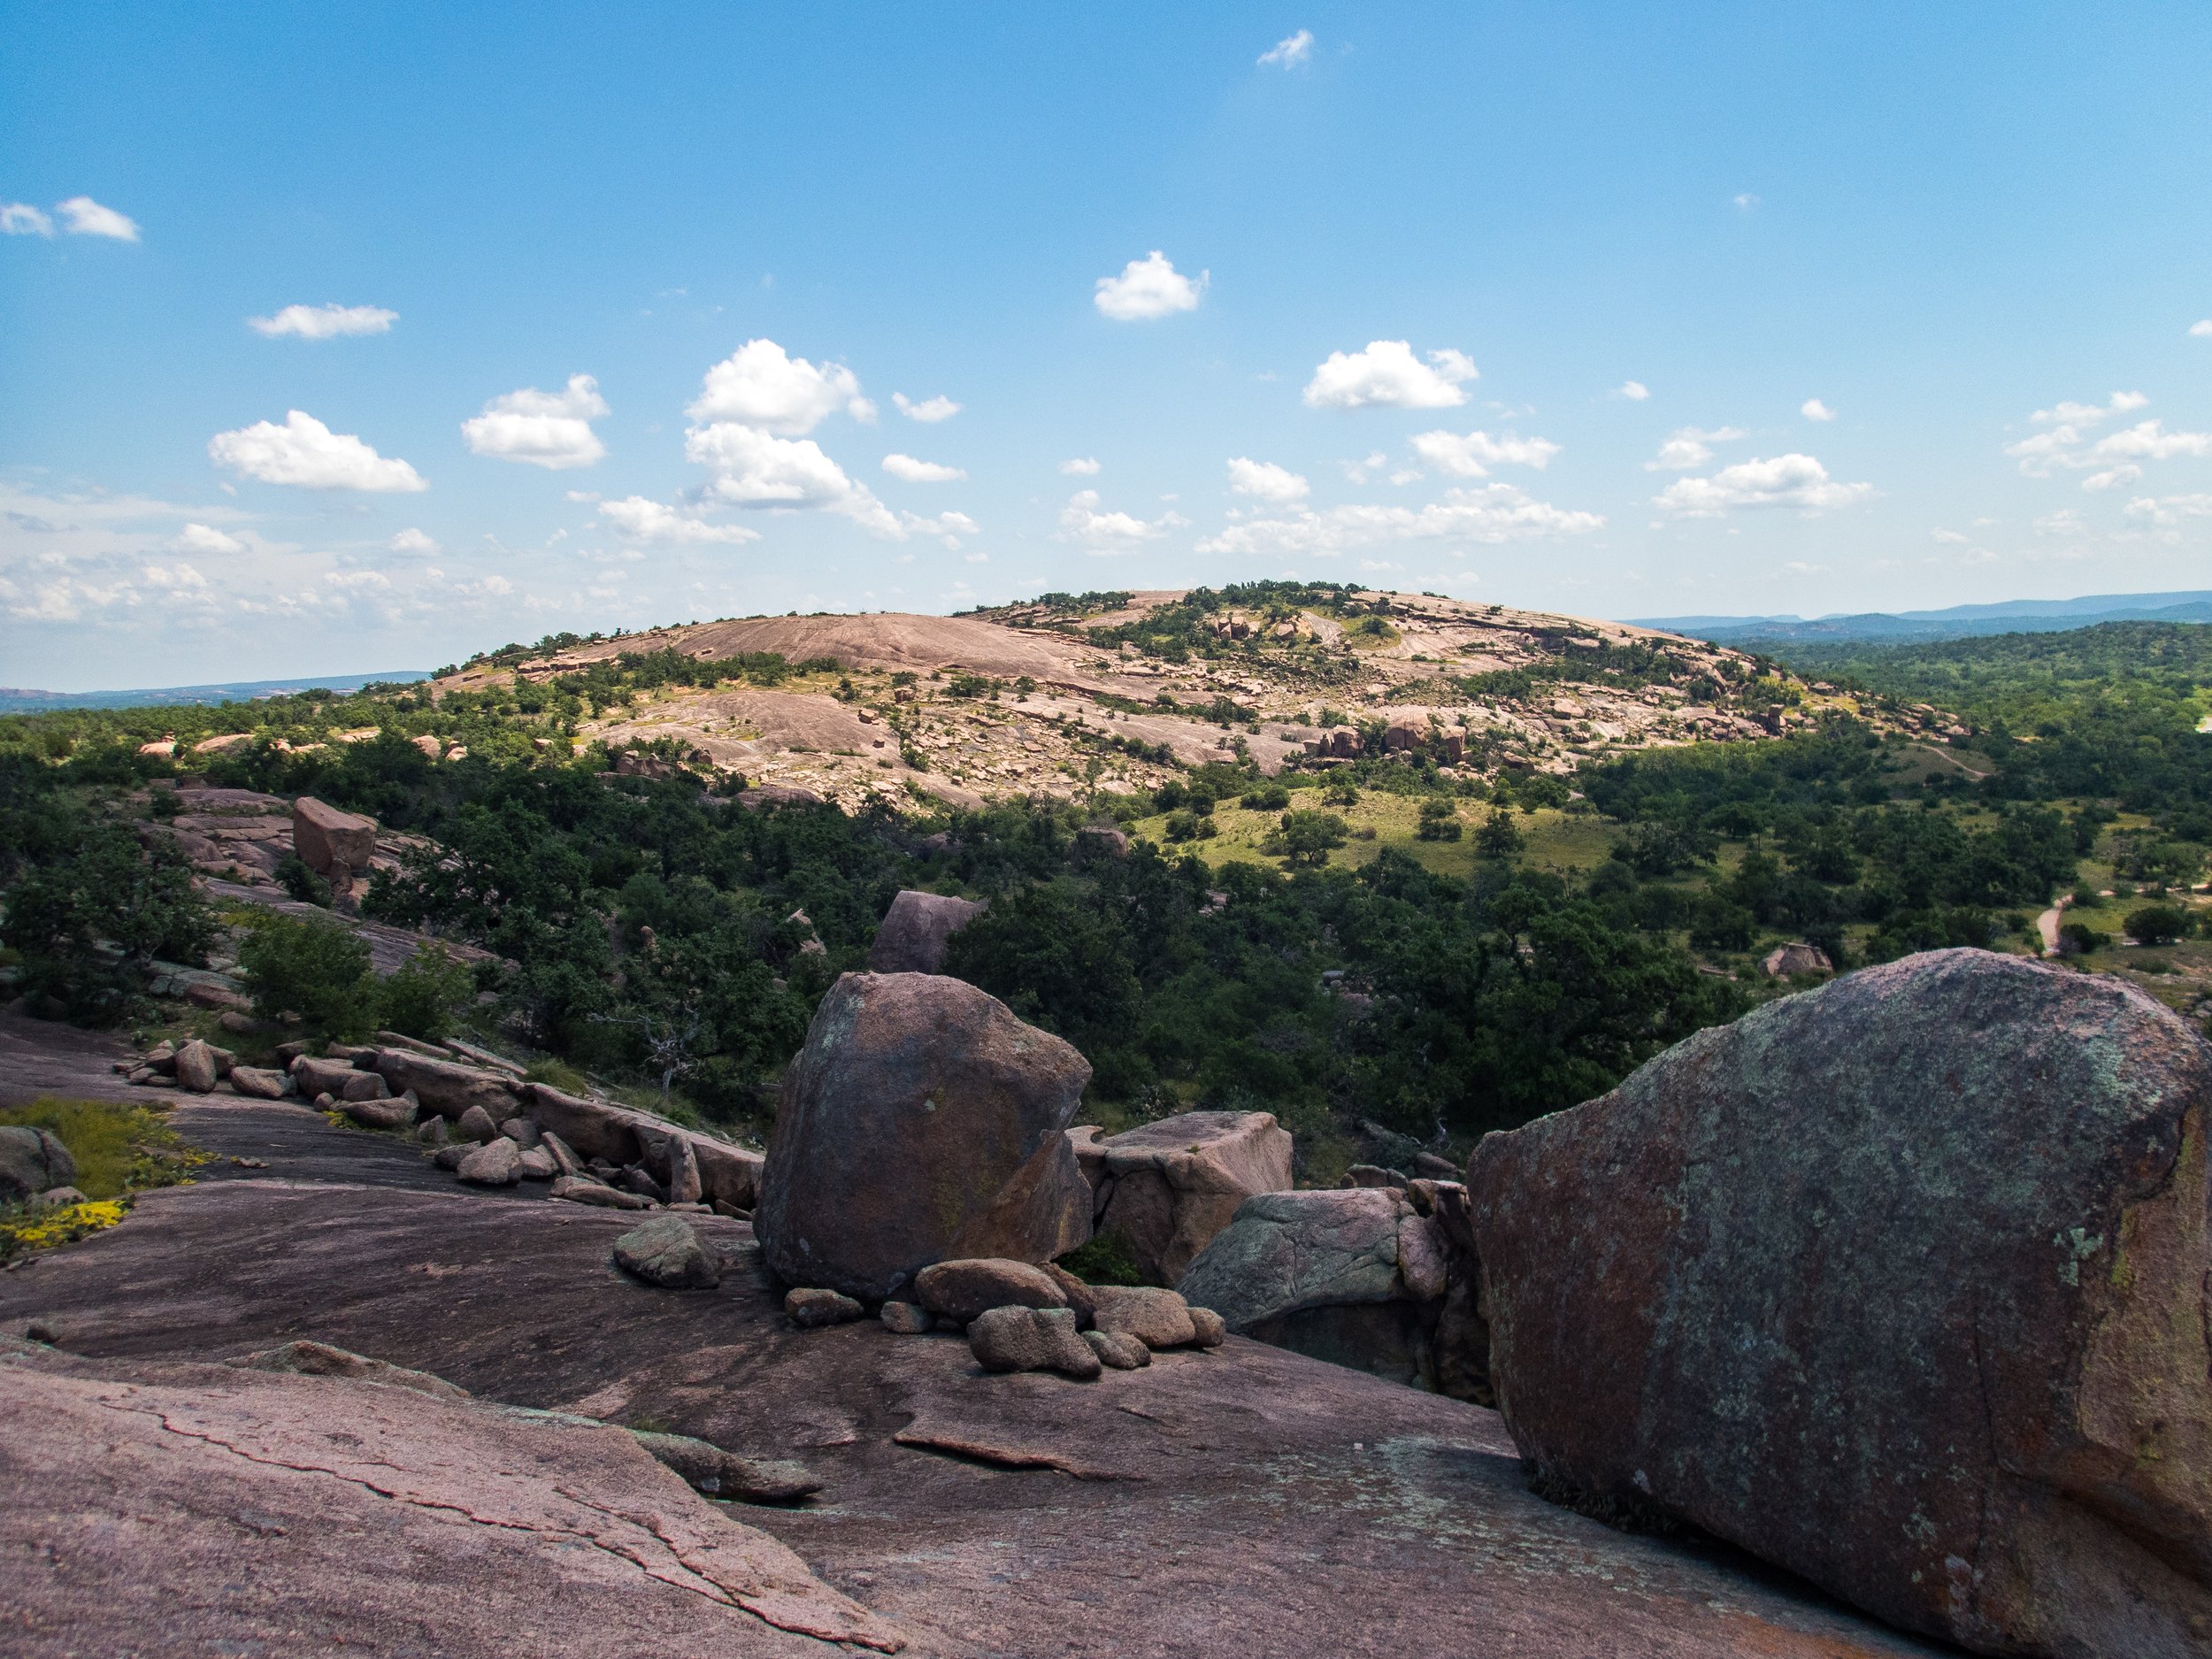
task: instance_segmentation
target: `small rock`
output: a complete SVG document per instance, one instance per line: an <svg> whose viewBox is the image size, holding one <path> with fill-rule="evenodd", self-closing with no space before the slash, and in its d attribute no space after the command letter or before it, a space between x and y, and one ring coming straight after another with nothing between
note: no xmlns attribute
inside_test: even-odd
<svg viewBox="0 0 2212 1659"><path fill-rule="evenodd" d="M552 1160L559 1174L564 1177L577 1177L584 1173L585 1167L565 1141L550 1130L541 1131L539 1146Z"/></svg>
<svg viewBox="0 0 2212 1659"><path fill-rule="evenodd" d="M233 1066L229 1079L234 1092L242 1096L271 1100L282 1098L286 1079L284 1073L273 1070L243 1066Z"/></svg>
<svg viewBox="0 0 2212 1659"><path fill-rule="evenodd" d="M179 1087L189 1092L203 1094L212 1092L217 1079L216 1062L209 1045L196 1038L188 1041L175 1052L174 1067Z"/></svg>
<svg viewBox="0 0 2212 1659"><path fill-rule="evenodd" d="M542 1133L533 1120L518 1116L503 1120L497 1126L501 1134L515 1141L526 1150L540 1144Z"/></svg>
<svg viewBox="0 0 2212 1659"><path fill-rule="evenodd" d="M412 1127L414 1109L403 1100L381 1098L345 1101L339 1109L347 1118L365 1128L381 1131L401 1130Z"/></svg>
<svg viewBox="0 0 2212 1659"><path fill-rule="evenodd" d="M61 1186L36 1194L28 1200L26 1208L34 1213L61 1209L88 1202L85 1194L73 1186Z"/></svg>
<svg viewBox="0 0 2212 1659"><path fill-rule="evenodd" d="M1151 1350L1138 1338L1118 1333L1092 1330L1081 1333L1082 1337L1105 1367L1121 1371L1128 1371L1148 1367L1151 1363Z"/></svg>
<svg viewBox="0 0 2212 1659"><path fill-rule="evenodd" d="M627 1190L657 1203L666 1202L668 1194L664 1189L643 1167L634 1165L623 1169L616 1179L616 1184Z"/></svg>
<svg viewBox="0 0 2212 1659"><path fill-rule="evenodd" d="M786 1293L785 1311L794 1325L803 1330L853 1322L865 1317L865 1310L859 1301L826 1288L795 1287Z"/></svg>
<svg viewBox="0 0 2212 1659"><path fill-rule="evenodd" d="M1416 1155L1413 1162L1417 1174L1432 1179L1455 1181L1460 1179L1463 1171L1450 1160L1425 1150Z"/></svg>
<svg viewBox="0 0 2212 1659"><path fill-rule="evenodd" d="M1095 1325L1099 1331L1132 1336L1155 1350L1190 1345L1196 1338L1189 1304L1175 1291L1151 1287L1098 1286L1092 1292L1096 1300Z"/></svg>
<svg viewBox="0 0 2212 1659"><path fill-rule="evenodd" d="M617 1265L649 1283L666 1288L710 1288L720 1283L719 1260L689 1222L673 1216L662 1216L648 1221L617 1239L611 1254Z"/></svg>
<svg viewBox="0 0 2212 1659"><path fill-rule="evenodd" d="M933 1327L933 1318L927 1310L916 1303L895 1301L885 1302L879 1311L879 1317L885 1327L895 1334L913 1335L926 1333Z"/></svg>
<svg viewBox="0 0 2212 1659"><path fill-rule="evenodd" d="M501 1136L466 1154L455 1168L461 1180L481 1186L512 1186L521 1179L521 1150L513 1141Z"/></svg>
<svg viewBox="0 0 2212 1659"><path fill-rule="evenodd" d="M631 1432L641 1447L703 1494L718 1500L754 1502L790 1502L819 1491L823 1483L799 1463L782 1460L757 1460L733 1454L712 1443L691 1437L632 1429Z"/></svg>
<svg viewBox="0 0 2212 1659"><path fill-rule="evenodd" d="M555 1179L549 1190L551 1197L597 1207L627 1210L641 1210L650 1207L650 1202L635 1194L619 1191L594 1181L577 1177L565 1177Z"/></svg>
<svg viewBox="0 0 2212 1659"><path fill-rule="evenodd" d="M914 1280L915 1299L931 1313L953 1325L965 1326L987 1309L1013 1305L1039 1309L1066 1307L1067 1298L1053 1278L1039 1267L1023 1262L1001 1258L979 1258L938 1262L922 1269Z"/></svg>
<svg viewBox="0 0 2212 1659"><path fill-rule="evenodd" d="M1077 1330L1073 1311L1064 1308L1037 1309L1011 1305L985 1310L967 1327L971 1353L987 1371L1053 1371L1079 1380L1095 1379L1102 1371L1102 1360Z"/></svg>
<svg viewBox="0 0 2212 1659"><path fill-rule="evenodd" d="M1055 1263L1046 1263L1041 1269L1062 1292L1065 1304L1076 1312L1079 1330L1089 1329L1094 1322L1096 1302L1093 1288L1076 1275Z"/></svg>
<svg viewBox="0 0 2212 1659"><path fill-rule="evenodd" d="M480 1143L488 1142L498 1137L497 1126L488 1112L480 1105L471 1105L462 1114L454 1129L456 1139Z"/></svg>
<svg viewBox="0 0 2212 1659"><path fill-rule="evenodd" d="M335 1111L338 1101L329 1092L326 1091L316 1095L313 1102L314 1110L326 1113Z"/></svg>
<svg viewBox="0 0 2212 1659"><path fill-rule="evenodd" d="M380 1074L372 1071L355 1071L347 1077L336 1093L341 1102L373 1102L389 1099L392 1092Z"/></svg>
<svg viewBox="0 0 2212 1659"><path fill-rule="evenodd" d="M521 1152L518 1161L518 1167L523 1179L528 1180L551 1180L559 1173L553 1159L542 1148L529 1148Z"/></svg>
<svg viewBox="0 0 2212 1659"><path fill-rule="evenodd" d="M713 1212L725 1217L750 1223L752 1213L717 1197L710 1205Z"/></svg>
<svg viewBox="0 0 2212 1659"><path fill-rule="evenodd" d="M1372 1164L1354 1164L1338 1183L1340 1188L1387 1188L1404 1189L1409 1184L1407 1177L1396 1171Z"/></svg>
<svg viewBox="0 0 2212 1659"><path fill-rule="evenodd" d="M438 1168L449 1171L457 1171L463 1159L480 1149L467 1143L456 1142L440 1147L434 1156L434 1162Z"/></svg>
<svg viewBox="0 0 2212 1659"><path fill-rule="evenodd" d="M1217 1348L1224 1343L1227 1333L1225 1320L1213 1310L1193 1305L1187 1309L1194 1328L1193 1346L1202 1348Z"/></svg>
<svg viewBox="0 0 2212 1659"><path fill-rule="evenodd" d="M449 1129L443 1116L434 1115L419 1125L417 1133L418 1141L434 1147L444 1147L450 1140Z"/></svg>

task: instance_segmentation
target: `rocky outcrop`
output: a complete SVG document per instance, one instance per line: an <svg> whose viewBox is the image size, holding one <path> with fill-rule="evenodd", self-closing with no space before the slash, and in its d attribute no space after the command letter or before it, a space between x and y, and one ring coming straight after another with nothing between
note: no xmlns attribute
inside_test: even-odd
<svg viewBox="0 0 2212 1659"><path fill-rule="evenodd" d="M680 1142L695 1171L698 1199L749 1211L757 1201L763 1156L642 1112L610 1102L569 1094L543 1084L531 1084L521 1090L534 1122L583 1159L601 1158L618 1166L640 1164L667 1189L686 1183Z"/></svg>
<svg viewBox="0 0 2212 1659"><path fill-rule="evenodd" d="M376 820L342 810L311 796L300 796L292 804L293 849L303 863L324 878L348 880L368 869L376 851Z"/></svg>
<svg viewBox="0 0 2212 1659"><path fill-rule="evenodd" d="M2212 1048L2177 1017L2126 985L1978 951L1949 949L1867 970L1688 1039L1599 1100L1480 1142L1468 1172L1499 1402L1542 1491L1597 1507L1663 1511L1732 1540L1896 1624L1991 1654L2201 1655L2212 1621L2212 1390L2208 1379L2206 1113L2212 1105Z"/></svg>
<svg viewBox="0 0 2212 1659"><path fill-rule="evenodd" d="M1063 1308L1038 1309L1010 1305L984 1311L967 1328L971 1352L985 1371L998 1372L1048 1371L1082 1380L1096 1379L1102 1372L1102 1357L1078 1331L1072 1311Z"/></svg>
<svg viewBox="0 0 2212 1659"><path fill-rule="evenodd" d="M383 1079L394 1094L413 1091L425 1110L457 1121L472 1106L481 1108L495 1125L513 1114L521 1085L498 1071L454 1061L434 1060L403 1048L384 1048L374 1050L367 1064Z"/></svg>
<svg viewBox="0 0 2212 1659"><path fill-rule="evenodd" d="M1320 1359L1431 1389L1440 1387L1436 1333L1449 1289L1449 1247L1436 1219L1420 1211L1410 1194L1388 1187L1269 1193L1245 1201L1226 1229L1195 1259L1177 1288L1191 1305L1217 1313L1228 1330Z"/></svg>
<svg viewBox="0 0 2212 1659"><path fill-rule="evenodd" d="M1089 1195L1064 1134L1091 1069L1070 1045L1018 1019L998 1001L958 979L923 974L845 974L818 1007L803 1051L787 1070L754 1221L768 1267L787 1283L826 1286L875 1300L892 1295L932 1262L990 1256L1042 1263L1089 1237Z"/></svg>
<svg viewBox="0 0 2212 1659"><path fill-rule="evenodd" d="M37 1194L74 1183L78 1171L74 1157L60 1139L46 1129L15 1125L0 1125L0 1204L19 1203Z"/></svg>
<svg viewBox="0 0 2212 1659"><path fill-rule="evenodd" d="M935 974L941 972L949 938L988 908L986 902L913 890L898 892L883 918L867 959L869 971L877 973L908 972Z"/></svg>
<svg viewBox="0 0 2212 1659"><path fill-rule="evenodd" d="M1079 1166L1091 1187L1094 1231L1117 1234L1148 1282L1171 1286L1179 1279L1200 1251L1230 1222L1245 1199L1259 1193L1288 1190L1293 1185L1292 1138L1268 1112L1201 1111L1168 1118L1109 1138L1090 1126L1069 1131Z"/></svg>

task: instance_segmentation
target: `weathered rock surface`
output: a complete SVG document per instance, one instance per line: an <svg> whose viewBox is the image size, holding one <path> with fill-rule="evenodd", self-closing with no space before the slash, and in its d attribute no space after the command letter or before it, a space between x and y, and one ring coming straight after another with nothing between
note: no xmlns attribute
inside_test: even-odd
<svg viewBox="0 0 2212 1659"><path fill-rule="evenodd" d="M238 1094L250 1097L271 1100L280 1098L284 1095L285 1077L282 1072L268 1069L242 1066L234 1066L229 1078L233 1089Z"/></svg>
<svg viewBox="0 0 2212 1659"><path fill-rule="evenodd" d="M986 1310L968 1325L969 1348L984 1370L999 1372L1050 1371L1081 1381L1095 1379L1102 1373L1102 1359L1077 1330L1073 1311L1062 1308L1036 1309L1010 1306Z"/></svg>
<svg viewBox="0 0 2212 1659"><path fill-rule="evenodd" d="M483 1186L513 1186L521 1179L520 1149L514 1141L502 1135L466 1153L455 1166L457 1176L463 1181Z"/></svg>
<svg viewBox="0 0 2212 1659"><path fill-rule="evenodd" d="M454 1125L454 1137L459 1141L485 1144L498 1137L495 1119L480 1107L472 1106L459 1115Z"/></svg>
<svg viewBox="0 0 2212 1659"><path fill-rule="evenodd" d="M826 1285L873 1299L892 1295L932 1262L986 1256L1041 1263L1080 1244L1089 1234L1089 1195L1064 1134L1091 1071L1069 1044L1023 1023L995 998L956 979L918 974L846 974L822 1001L802 1052L787 1072L754 1222L770 1269L790 1283Z"/></svg>
<svg viewBox="0 0 2212 1659"><path fill-rule="evenodd" d="M215 1058L210 1046L202 1040L196 1038L187 1041L177 1049L173 1058L173 1069L180 1088L196 1094L208 1094L213 1090L217 1079Z"/></svg>
<svg viewBox="0 0 2212 1659"><path fill-rule="evenodd" d="M443 1399L466 1399L466 1392L427 1372L395 1366L387 1362L310 1340L297 1340L232 1362L248 1369L305 1375L342 1378L403 1388Z"/></svg>
<svg viewBox="0 0 2212 1659"><path fill-rule="evenodd" d="M2124 984L1971 950L1947 950L1863 971L1678 1044L1601 1099L1480 1142L1469 1170L1494 1380L1517 1444L1552 1492L1670 1512L1736 1541L1893 1622L1993 1654L2203 1655L2212 1632L2212 1382L2208 1382L2206 1112L2212 1104L2212 1049L2175 1015Z"/></svg>
<svg viewBox="0 0 2212 1659"><path fill-rule="evenodd" d="M680 1164L679 1142L695 1165L699 1199L750 1210L757 1201L763 1156L642 1112L611 1102L568 1094L541 1083L524 1086L533 1118L546 1136L558 1138L578 1159L603 1158L618 1166L641 1164L667 1190Z"/></svg>
<svg viewBox="0 0 2212 1659"><path fill-rule="evenodd" d="M1039 1309L1067 1306L1067 1297L1053 1277L1036 1265L1002 1258L938 1262L920 1271L914 1282L915 1299L932 1315L964 1327L990 1308L1017 1305Z"/></svg>
<svg viewBox="0 0 2212 1659"><path fill-rule="evenodd" d="M678 1217L664 1216L645 1222L615 1240L611 1255L617 1265L649 1283L665 1288L688 1289L710 1288L721 1282L720 1260L691 1224Z"/></svg>
<svg viewBox="0 0 2212 1659"><path fill-rule="evenodd" d="M615 1189L595 1181L578 1177L559 1177L553 1181L548 1190L550 1197L603 1209L626 1210L642 1210L652 1207L652 1201L640 1195Z"/></svg>
<svg viewBox="0 0 2212 1659"><path fill-rule="evenodd" d="M868 958L868 970L874 973L913 972L934 975L941 972L949 938L988 907L985 902L912 890L897 893L881 922Z"/></svg>
<svg viewBox="0 0 2212 1659"><path fill-rule="evenodd" d="M363 1127L381 1131L411 1128L414 1121L415 1109L412 1103L403 1099L383 1098L347 1101L340 1108L345 1117Z"/></svg>
<svg viewBox="0 0 2212 1659"><path fill-rule="evenodd" d="M19 1125L0 1125L0 1203L15 1203L52 1187L71 1185L79 1172L73 1157L63 1141L49 1130Z"/></svg>
<svg viewBox="0 0 2212 1659"><path fill-rule="evenodd" d="M820 1491L824 1483L796 1461L748 1458L694 1437L633 1429L639 1444L664 1466L674 1471L695 1490L710 1498L745 1502L790 1502Z"/></svg>
<svg viewBox="0 0 2212 1659"><path fill-rule="evenodd" d="M1093 1329L1081 1333L1082 1337L1106 1368L1121 1371L1142 1369L1151 1363L1152 1349L1136 1336L1121 1333Z"/></svg>
<svg viewBox="0 0 2212 1659"><path fill-rule="evenodd" d="M396 1094L412 1090L426 1110L434 1111L450 1119L461 1119L471 1108L480 1110L494 1125L513 1114L518 1085L504 1074L491 1069L430 1058L405 1049L387 1048L376 1050L371 1065Z"/></svg>
<svg viewBox="0 0 2212 1659"><path fill-rule="evenodd" d="M927 1310L917 1303L894 1300L885 1302L879 1310L879 1319L886 1329L897 1335L923 1335L933 1328L934 1319Z"/></svg>
<svg viewBox="0 0 2212 1659"><path fill-rule="evenodd" d="M19 1654L439 1652L462 1659L543 1651L608 1658L637 1652L819 1655L836 1640L893 1653L905 1640L895 1625L821 1583L788 1548L700 1498L623 1429L319 1375L286 1375L203 1364L92 1363L8 1340L0 1348L0 1489L10 1652Z"/></svg>
<svg viewBox="0 0 2212 1659"><path fill-rule="evenodd" d="M865 1309L859 1302L837 1291L817 1286L790 1288L784 1299L784 1311L795 1327L807 1330L856 1322L865 1317Z"/></svg>
<svg viewBox="0 0 2212 1659"><path fill-rule="evenodd" d="M1172 1116L1108 1138L1082 1127L1069 1132L1079 1164L1092 1189L1094 1230L1114 1233L1123 1240L1148 1280L1162 1286L1177 1283L1201 1250L1228 1225L1245 1199L1258 1194L1293 1187L1293 1139L1269 1113L1208 1111Z"/></svg>
<svg viewBox="0 0 2212 1659"><path fill-rule="evenodd" d="M352 876L366 872L375 854L376 820L342 810L311 796L300 796L291 804L294 852L308 867L326 878L341 872Z"/></svg>

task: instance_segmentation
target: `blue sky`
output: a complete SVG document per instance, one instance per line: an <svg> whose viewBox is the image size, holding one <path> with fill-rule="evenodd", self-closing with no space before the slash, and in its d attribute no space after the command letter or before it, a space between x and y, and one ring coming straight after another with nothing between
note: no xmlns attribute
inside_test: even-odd
<svg viewBox="0 0 2212 1659"><path fill-rule="evenodd" d="M65 689L437 664L516 638L791 608L951 610L1045 589L1188 585L1297 573L1608 616L1853 610L2212 586L2212 14L2201 5L1507 6L155 7L17 7L0 140L0 682Z"/></svg>

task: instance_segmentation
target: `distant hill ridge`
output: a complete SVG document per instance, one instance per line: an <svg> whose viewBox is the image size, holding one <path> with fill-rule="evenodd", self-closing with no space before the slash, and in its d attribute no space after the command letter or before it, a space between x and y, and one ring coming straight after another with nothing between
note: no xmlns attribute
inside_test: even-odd
<svg viewBox="0 0 2212 1659"><path fill-rule="evenodd" d="M25 688L0 687L0 713L34 713L75 708L123 708L219 703L288 695L319 688L348 693L371 683L408 683L430 678L430 671L401 670L342 676L224 683L187 687L62 693Z"/></svg>
<svg viewBox="0 0 2212 1659"><path fill-rule="evenodd" d="M1893 613L1836 614L1809 619L1794 616L1697 616L1635 619L1634 625L1732 645L1749 641L1824 641L1938 640L2030 632L2065 631L2118 621L2212 624L2212 589L2168 593L2088 595L2065 600L2024 600Z"/></svg>

